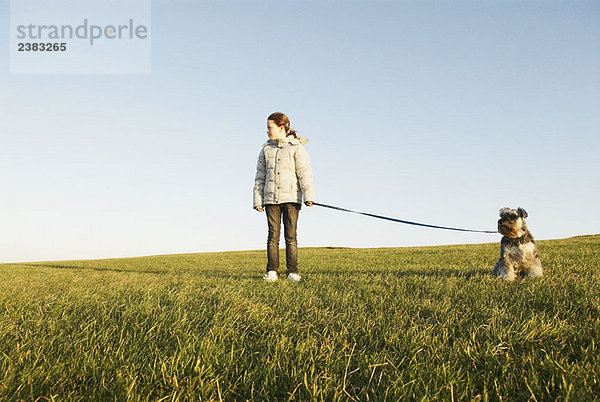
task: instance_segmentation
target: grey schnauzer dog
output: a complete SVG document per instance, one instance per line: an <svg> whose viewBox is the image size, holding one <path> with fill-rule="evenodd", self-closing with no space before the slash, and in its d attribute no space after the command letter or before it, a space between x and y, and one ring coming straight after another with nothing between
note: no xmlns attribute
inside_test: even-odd
<svg viewBox="0 0 600 402"><path fill-rule="evenodd" d="M502 277L504 280L512 281L519 277L533 277L542 276L543 272L541 262L535 242L525 223L525 219L528 215L524 209L519 207L518 209L504 208L500 209L500 218L498 221L498 232L504 236L501 241L500 256L493 269L493 275Z"/></svg>

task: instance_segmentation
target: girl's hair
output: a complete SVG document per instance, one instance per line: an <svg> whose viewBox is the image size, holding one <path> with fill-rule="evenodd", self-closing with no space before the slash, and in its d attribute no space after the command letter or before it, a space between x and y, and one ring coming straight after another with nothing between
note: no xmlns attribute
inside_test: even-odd
<svg viewBox="0 0 600 402"><path fill-rule="evenodd" d="M268 116L267 121L269 120L273 120L276 125L279 126L284 126L286 130L287 135L292 135L297 138L297 134L296 130L291 129L290 126L290 120L284 113L276 112Z"/></svg>

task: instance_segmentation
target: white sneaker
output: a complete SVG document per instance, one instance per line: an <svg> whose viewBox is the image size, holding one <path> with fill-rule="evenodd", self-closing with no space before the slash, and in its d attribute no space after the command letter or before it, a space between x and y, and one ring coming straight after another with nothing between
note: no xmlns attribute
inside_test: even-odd
<svg viewBox="0 0 600 402"><path fill-rule="evenodd" d="M266 275L262 279L269 282L273 282L278 280L278 276L276 271L272 270L270 271L268 271Z"/></svg>
<svg viewBox="0 0 600 402"><path fill-rule="evenodd" d="M294 273L290 273L289 275L288 273L287 279L294 282L300 282L301 280L301 279L300 275Z"/></svg>

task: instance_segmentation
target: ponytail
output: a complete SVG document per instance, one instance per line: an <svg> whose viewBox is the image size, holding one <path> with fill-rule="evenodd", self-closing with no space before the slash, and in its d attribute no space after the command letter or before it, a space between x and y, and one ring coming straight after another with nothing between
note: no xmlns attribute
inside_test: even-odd
<svg viewBox="0 0 600 402"><path fill-rule="evenodd" d="M292 135L296 138L298 138L297 131L293 129L289 129L288 127L287 131L287 135Z"/></svg>

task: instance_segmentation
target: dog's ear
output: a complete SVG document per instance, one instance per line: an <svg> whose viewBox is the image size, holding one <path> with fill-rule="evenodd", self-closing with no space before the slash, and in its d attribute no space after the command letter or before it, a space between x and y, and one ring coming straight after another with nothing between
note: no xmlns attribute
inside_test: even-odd
<svg viewBox="0 0 600 402"><path fill-rule="evenodd" d="M505 214L510 211L510 208L506 207L499 209L499 216L501 217Z"/></svg>
<svg viewBox="0 0 600 402"><path fill-rule="evenodd" d="M528 214L525 209L524 209L520 207L518 209L518 213L521 218L527 218L528 216Z"/></svg>

